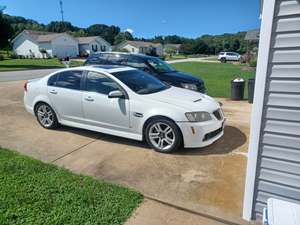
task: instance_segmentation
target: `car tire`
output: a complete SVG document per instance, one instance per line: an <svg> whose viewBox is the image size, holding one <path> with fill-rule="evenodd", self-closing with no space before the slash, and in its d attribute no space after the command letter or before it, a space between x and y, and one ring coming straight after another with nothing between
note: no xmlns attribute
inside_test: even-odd
<svg viewBox="0 0 300 225"><path fill-rule="evenodd" d="M38 103L38 104L35 108L35 113L37 120L42 127L48 129L55 129L60 126L55 112L51 107L51 106L46 103Z"/></svg>
<svg viewBox="0 0 300 225"><path fill-rule="evenodd" d="M179 149L181 147L182 143L182 135L180 130L178 126L172 121L168 119L164 118L155 118L148 123L145 130L145 138L150 147L154 149L155 151L163 153L169 153Z"/></svg>
<svg viewBox="0 0 300 225"><path fill-rule="evenodd" d="M226 61L226 58L221 58L221 62L224 63L226 63L227 59Z"/></svg>

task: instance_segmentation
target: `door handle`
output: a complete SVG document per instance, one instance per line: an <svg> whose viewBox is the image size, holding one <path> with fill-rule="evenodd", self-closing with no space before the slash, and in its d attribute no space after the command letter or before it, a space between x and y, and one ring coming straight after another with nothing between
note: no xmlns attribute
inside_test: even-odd
<svg viewBox="0 0 300 225"><path fill-rule="evenodd" d="M53 94L57 94L57 91L53 90L51 90L50 93Z"/></svg>
<svg viewBox="0 0 300 225"><path fill-rule="evenodd" d="M90 101L90 102L94 101L94 99L90 97L85 98L86 101Z"/></svg>

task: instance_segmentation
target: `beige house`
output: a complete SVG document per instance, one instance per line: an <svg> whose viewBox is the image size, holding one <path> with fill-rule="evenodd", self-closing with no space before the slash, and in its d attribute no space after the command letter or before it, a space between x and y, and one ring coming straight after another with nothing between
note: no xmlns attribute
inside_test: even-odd
<svg viewBox="0 0 300 225"><path fill-rule="evenodd" d="M156 55L161 56L163 55L163 48L162 44L158 43L147 42L143 41L125 41L123 42L117 46L116 45L117 49L124 49L131 53L147 54L151 54L151 52L154 52Z"/></svg>

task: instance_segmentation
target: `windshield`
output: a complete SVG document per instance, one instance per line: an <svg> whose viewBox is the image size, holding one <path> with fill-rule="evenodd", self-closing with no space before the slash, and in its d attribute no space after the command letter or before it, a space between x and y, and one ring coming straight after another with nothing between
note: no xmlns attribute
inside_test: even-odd
<svg viewBox="0 0 300 225"><path fill-rule="evenodd" d="M148 59L147 60L147 61L157 72L162 73L171 72L176 70L173 67L161 60L156 58L150 58Z"/></svg>
<svg viewBox="0 0 300 225"><path fill-rule="evenodd" d="M130 88L130 89L138 94L149 94L157 92L162 91L169 88L170 86L166 84L165 84L156 78L142 71L138 70L126 70L128 71L124 71L112 73L114 76Z"/></svg>

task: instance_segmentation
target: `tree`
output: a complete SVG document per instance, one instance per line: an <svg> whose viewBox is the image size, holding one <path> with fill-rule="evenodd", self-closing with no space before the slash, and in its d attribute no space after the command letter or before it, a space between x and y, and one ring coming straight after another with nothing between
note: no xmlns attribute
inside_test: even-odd
<svg viewBox="0 0 300 225"><path fill-rule="evenodd" d="M115 36L119 33L120 33L120 28L116 26L109 26L102 24L96 24L89 26L86 30L88 36L100 36L110 43L111 44L113 44L115 40Z"/></svg>
<svg viewBox="0 0 300 225"><path fill-rule="evenodd" d="M77 30L79 30L79 29L75 27L69 22L55 21L50 22L47 26L47 31L51 32L55 32L59 33L66 32L70 31L73 32Z"/></svg>
<svg viewBox="0 0 300 225"><path fill-rule="evenodd" d="M13 30L8 20L3 17L2 11L0 11L0 48L7 48L9 45L9 40L13 35Z"/></svg>
<svg viewBox="0 0 300 225"><path fill-rule="evenodd" d="M121 43L126 40L133 40L133 38L131 34L132 33L130 33L126 31L127 32L121 32L117 34L114 38L114 44L116 45Z"/></svg>

